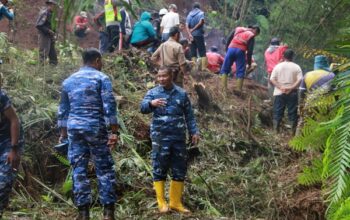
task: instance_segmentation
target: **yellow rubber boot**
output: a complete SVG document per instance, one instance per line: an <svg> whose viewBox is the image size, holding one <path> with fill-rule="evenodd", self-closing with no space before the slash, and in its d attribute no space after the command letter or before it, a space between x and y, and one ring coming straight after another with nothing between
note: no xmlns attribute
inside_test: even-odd
<svg viewBox="0 0 350 220"><path fill-rule="evenodd" d="M228 75L226 74L221 74L221 84L222 90L225 94L227 93L228 83Z"/></svg>
<svg viewBox="0 0 350 220"><path fill-rule="evenodd" d="M192 71L190 72L195 73L199 70L198 69L197 58L193 57L192 56L193 68L192 66Z"/></svg>
<svg viewBox="0 0 350 220"><path fill-rule="evenodd" d="M237 78L236 81L236 88L238 92L242 93L243 83L243 78Z"/></svg>
<svg viewBox="0 0 350 220"><path fill-rule="evenodd" d="M158 205L159 212L161 213L165 213L169 211L168 204L166 202L164 194L165 194L164 191L165 185L165 181L155 181L154 183L154 187L156 192L156 196Z"/></svg>
<svg viewBox="0 0 350 220"><path fill-rule="evenodd" d="M178 212L186 214L190 213L190 211L183 206L182 201L182 196L184 189L184 182L182 181L176 181L172 180L170 184L169 199L169 208Z"/></svg>
<svg viewBox="0 0 350 220"><path fill-rule="evenodd" d="M201 70L204 71L209 71L207 67L208 65L208 61L207 57L202 57L201 60Z"/></svg>

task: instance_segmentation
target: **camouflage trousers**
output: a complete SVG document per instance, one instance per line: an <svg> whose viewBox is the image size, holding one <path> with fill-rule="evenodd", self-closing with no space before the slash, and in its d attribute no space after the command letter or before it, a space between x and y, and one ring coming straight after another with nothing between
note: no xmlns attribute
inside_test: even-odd
<svg viewBox="0 0 350 220"><path fill-rule="evenodd" d="M68 156L70 163L73 168L73 187L74 199L76 206L82 206L90 204L92 200L90 182L88 178L88 164L91 157L95 167L98 180L99 197L100 203L104 205L113 204L116 202L116 177L114 169L114 162L110 151L107 145L108 138L107 133L102 132L97 134L82 131L74 130L68 132L68 135L70 144L68 152Z"/></svg>
<svg viewBox="0 0 350 220"><path fill-rule="evenodd" d="M10 164L7 164L7 157L11 150L11 144L10 140L5 140L7 141L1 141L0 144L0 213L2 213L5 207L6 208L7 207L9 200L10 192L11 194L13 184L16 177L16 173L12 168Z"/></svg>
<svg viewBox="0 0 350 220"><path fill-rule="evenodd" d="M179 181L184 181L186 175L187 169L187 153L185 141L152 141L152 154L153 178L154 181L159 181L166 180L168 170L171 169L171 174L172 180Z"/></svg>

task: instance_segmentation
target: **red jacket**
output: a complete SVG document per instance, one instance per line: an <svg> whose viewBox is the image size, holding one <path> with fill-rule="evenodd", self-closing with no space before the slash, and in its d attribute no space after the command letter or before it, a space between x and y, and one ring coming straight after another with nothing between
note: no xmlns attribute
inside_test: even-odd
<svg viewBox="0 0 350 220"><path fill-rule="evenodd" d="M74 30L86 29L88 26L88 19L83 17L79 15L77 16L75 16L74 19Z"/></svg>
<svg viewBox="0 0 350 220"><path fill-rule="evenodd" d="M270 46L265 52L264 56L265 58L266 70L269 75L272 73L273 69L276 65L282 61L284 52L288 49L288 46Z"/></svg>
<svg viewBox="0 0 350 220"><path fill-rule="evenodd" d="M238 27L235 29L235 33L233 38L229 46L229 48L238 48L244 51L247 51L248 41L255 36L253 32L250 28Z"/></svg>
<svg viewBox="0 0 350 220"><path fill-rule="evenodd" d="M223 55L222 57L219 53L211 52L207 52L206 55L208 62L207 68L212 72L214 73L218 73L219 72L224 61Z"/></svg>

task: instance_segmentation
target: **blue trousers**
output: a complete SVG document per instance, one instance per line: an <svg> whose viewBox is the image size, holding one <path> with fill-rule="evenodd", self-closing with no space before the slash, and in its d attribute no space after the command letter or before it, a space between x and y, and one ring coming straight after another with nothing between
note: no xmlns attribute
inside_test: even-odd
<svg viewBox="0 0 350 220"><path fill-rule="evenodd" d="M116 193L115 195L116 179L115 172L113 168L114 162L110 151L107 145L108 138L106 133L102 132L98 134L75 130L70 130L68 133L70 144L68 152L68 156L70 163L73 168L73 192L76 206L82 206L90 204L92 199L91 196L91 192L90 183L88 177L88 165L90 157L92 157L96 170L96 174L98 179L99 197L100 203L104 205L113 204L116 202Z"/></svg>
<svg viewBox="0 0 350 220"><path fill-rule="evenodd" d="M99 49L102 55L103 54L104 54L108 52L109 45L109 41L108 34L105 32L99 32Z"/></svg>
<svg viewBox="0 0 350 220"><path fill-rule="evenodd" d="M172 179L176 181L184 181L186 175L187 169L187 153L185 141L156 141L158 142L152 141L152 155L153 177L153 181L162 181L166 180L168 170L171 169L172 173Z"/></svg>
<svg viewBox="0 0 350 220"><path fill-rule="evenodd" d="M8 155L11 150L11 143L9 139L1 142L0 143L0 212L1 214L8 204L9 200L9 196L12 190L12 188L16 175L16 173L12 168L10 164L7 164L7 159Z"/></svg>
<svg viewBox="0 0 350 220"><path fill-rule="evenodd" d="M242 50L237 48L228 48L228 50L226 54L224 62L221 69L220 74L228 74L231 72L231 68L234 62L235 62L236 66L236 78L240 78L240 79L244 78L245 73L246 65L245 51Z"/></svg>
<svg viewBox="0 0 350 220"><path fill-rule="evenodd" d="M162 36L162 40L160 41L164 42L168 40L169 38L169 33L163 33Z"/></svg>
<svg viewBox="0 0 350 220"><path fill-rule="evenodd" d="M294 91L293 91L289 94L284 94L276 96L274 96L273 116L273 120L274 120L279 123L280 123L284 115L285 110L286 106L288 110L288 117L289 121L295 125L297 124L298 117L297 113L298 101L298 95L296 90Z"/></svg>

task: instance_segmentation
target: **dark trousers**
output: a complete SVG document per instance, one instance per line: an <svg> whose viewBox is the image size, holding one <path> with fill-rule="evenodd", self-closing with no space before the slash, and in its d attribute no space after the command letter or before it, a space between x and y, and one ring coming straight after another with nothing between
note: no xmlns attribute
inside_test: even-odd
<svg viewBox="0 0 350 220"><path fill-rule="evenodd" d="M50 36L44 34L40 32L39 35L39 52L40 62L43 63L44 63L48 56L49 60L49 63L53 65L57 65L58 63L57 56L55 48L55 40Z"/></svg>
<svg viewBox="0 0 350 220"><path fill-rule="evenodd" d="M149 46L149 45L154 46L158 44L159 44L159 40L155 38L150 38L139 42L133 43L132 42L132 46L133 46L137 48L141 48Z"/></svg>
<svg viewBox="0 0 350 220"><path fill-rule="evenodd" d="M87 29L85 28L83 29L78 29L74 30L75 37L76 36L79 38L83 38L87 35L86 32Z"/></svg>
<svg viewBox="0 0 350 220"><path fill-rule="evenodd" d="M274 110L273 119L278 123L280 123L284 115L285 108L287 107L288 111L288 118L292 125L296 125L297 123L298 117L297 113L298 101L298 97L297 90L293 90L290 94L284 94L276 96L275 97L273 109Z"/></svg>
<svg viewBox="0 0 350 220"><path fill-rule="evenodd" d="M109 25L111 26L107 26L108 39L109 43L108 50L109 52L113 52L118 46L119 42L119 25Z"/></svg>
<svg viewBox="0 0 350 220"><path fill-rule="evenodd" d="M152 144L152 155L153 177L153 181L161 181L166 180L168 170L171 169L172 173L172 180L179 181L184 181L186 175L187 169L187 153L185 141L161 141L157 142L153 141Z"/></svg>
<svg viewBox="0 0 350 220"><path fill-rule="evenodd" d="M103 54L104 54L108 52L109 43L108 34L106 32L102 31L100 32L99 33L99 49L102 55Z"/></svg>
<svg viewBox="0 0 350 220"><path fill-rule="evenodd" d="M191 52L192 58L197 58L199 54L199 57L206 57L206 50L204 36L193 36L193 40L191 44Z"/></svg>

